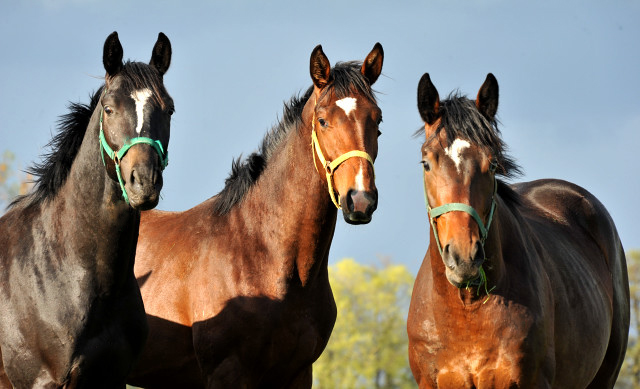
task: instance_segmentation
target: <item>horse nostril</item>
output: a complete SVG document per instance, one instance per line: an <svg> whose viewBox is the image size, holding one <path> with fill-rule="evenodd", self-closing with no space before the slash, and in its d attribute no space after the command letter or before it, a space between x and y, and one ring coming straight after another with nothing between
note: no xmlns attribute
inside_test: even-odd
<svg viewBox="0 0 640 389"><path fill-rule="evenodd" d="M485 253L484 248L478 240L475 244L474 249L472 254L473 262L476 266L481 266L485 259Z"/></svg>
<svg viewBox="0 0 640 389"><path fill-rule="evenodd" d="M346 201L347 208L349 212L354 212L355 207L353 198L354 190L353 191L352 189L347 192Z"/></svg>
<svg viewBox="0 0 640 389"><path fill-rule="evenodd" d="M134 169L133 169L130 176L130 183L132 186L135 185L138 180L137 173L138 172Z"/></svg>
<svg viewBox="0 0 640 389"><path fill-rule="evenodd" d="M376 210L377 206L377 192L371 192L355 190L352 189L347 192L346 202L347 208L349 212L359 212L369 216Z"/></svg>
<svg viewBox="0 0 640 389"><path fill-rule="evenodd" d="M132 187L136 187L141 188L145 186L144 184L145 180L143 179L144 177L144 172L140 172L140 169L133 168L130 177L130 184Z"/></svg>

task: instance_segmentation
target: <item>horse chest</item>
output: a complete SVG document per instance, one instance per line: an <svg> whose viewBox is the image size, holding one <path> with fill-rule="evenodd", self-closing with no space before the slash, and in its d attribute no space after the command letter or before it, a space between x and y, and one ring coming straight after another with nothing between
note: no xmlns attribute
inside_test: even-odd
<svg viewBox="0 0 640 389"><path fill-rule="evenodd" d="M540 367L545 365L548 354L547 341L543 323L525 307L507 306L498 301L491 301L474 309L466 309L460 305L454 306L441 305L442 309L435 316L428 315L421 317L421 330L410 335L414 355L412 364L418 366L424 379L439 387L479 388L484 387L506 387L539 380Z"/></svg>

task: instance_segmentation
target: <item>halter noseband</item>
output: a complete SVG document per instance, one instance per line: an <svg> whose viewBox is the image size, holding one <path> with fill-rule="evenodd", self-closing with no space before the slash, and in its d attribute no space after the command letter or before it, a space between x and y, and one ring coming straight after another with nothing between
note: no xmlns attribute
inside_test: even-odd
<svg viewBox="0 0 640 389"><path fill-rule="evenodd" d="M338 197L336 201L335 192L333 186L333 173L342 163L351 158L356 157L363 158L369 162L374 170L374 162L370 155L367 152L359 150L355 150L349 151L341 155L332 161L327 161L321 150L315 127L316 116L315 109L317 105L317 97L314 106L312 124L312 133L311 135L312 141L311 145L312 149L312 153L316 154L324 167L328 186L328 190L332 201L337 208L337 209L341 209L339 202L339 192ZM318 170L314 156L313 161L317 172Z"/></svg>
<svg viewBox="0 0 640 389"><path fill-rule="evenodd" d="M100 126L99 141L101 148L101 154L103 163L106 167L103 150L114 162L118 180L121 188L123 197L126 203L129 204L129 200L121 174L120 163L130 148L137 144L148 144L158 153L162 170L168 165L168 155L164 152L162 144L159 140L154 140L147 137L137 137L126 140L121 148L116 152L110 147L105 138L103 128L103 123L104 107L102 107L100 115ZM106 93L106 88L103 94Z"/></svg>
<svg viewBox="0 0 640 389"><path fill-rule="evenodd" d="M483 222L478 213L474 208L467 204L461 203L449 203L433 208L430 206L427 193L426 182L424 184L424 190L426 207L428 212L430 222L435 238L438 249L441 256L443 255L443 252L439 238L438 232L436 226L436 218L444 214L455 211L465 212L472 216L478 225L481 235L480 242L483 247L491 224L496 206L497 180L494 175L494 188L491 200L491 205L486 226ZM491 169L494 173L496 166L492 163Z"/></svg>

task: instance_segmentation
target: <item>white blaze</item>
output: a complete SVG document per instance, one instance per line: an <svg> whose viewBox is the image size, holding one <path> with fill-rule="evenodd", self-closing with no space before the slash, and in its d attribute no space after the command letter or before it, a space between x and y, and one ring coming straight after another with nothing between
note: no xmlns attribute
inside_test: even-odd
<svg viewBox="0 0 640 389"><path fill-rule="evenodd" d="M137 123L136 132L140 135L144 121L144 107L148 98L153 94L147 87L145 89L134 91L131 95L135 103L137 116Z"/></svg>
<svg viewBox="0 0 640 389"><path fill-rule="evenodd" d="M457 170L459 174L460 171L460 166L461 160L460 156L464 149L470 147L470 143L466 140L462 140L458 138L452 143L450 147L444 149L445 154L451 158L455 164Z"/></svg>
<svg viewBox="0 0 640 389"><path fill-rule="evenodd" d="M365 189L363 181L363 170L364 169L360 168L358 173L355 178L355 180L356 190L361 191L365 191Z"/></svg>
<svg viewBox="0 0 640 389"><path fill-rule="evenodd" d="M350 112L356 109L356 98L351 97L347 97L340 100L336 101L336 105L337 105L344 110L346 115L348 116Z"/></svg>

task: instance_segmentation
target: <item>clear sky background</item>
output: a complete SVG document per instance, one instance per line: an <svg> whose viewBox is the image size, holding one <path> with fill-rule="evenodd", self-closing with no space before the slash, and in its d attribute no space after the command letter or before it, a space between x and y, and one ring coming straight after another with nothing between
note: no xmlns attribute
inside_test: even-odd
<svg viewBox="0 0 640 389"><path fill-rule="evenodd" d="M84 102L102 84L102 47L109 33L117 30L127 59L148 61L159 31L164 32L172 42L173 58L164 83L175 101L170 147L170 160L159 210L186 210L221 191L234 157L252 153L281 114L283 102L311 85L308 57L316 44L321 44L330 61L362 60L377 41L383 45L385 54L383 75L375 85L384 119L376 166L379 206L369 226L349 226L339 217L329 263L350 256L363 263L379 264L382 257L406 265L415 275L428 245L428 222L423 199L419 151L422 140L411 136L422 124L416 106L416 86L423 73L428 71L442 98L456 88L473 98L489 71L497 77L500 87L499 118L504 139L525 173L518 181L552 177L568 180L587 188L605 204L616 223L626 250L640 248L640 149L640 0L592 1L451 0L417 1L161 1L1 0L0 5L0 151L12 150L22 170L41 158L69 101Z"/></svg>

